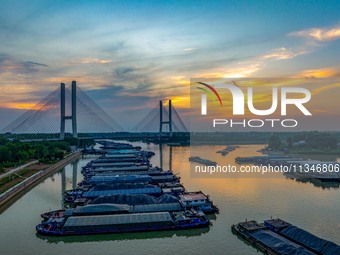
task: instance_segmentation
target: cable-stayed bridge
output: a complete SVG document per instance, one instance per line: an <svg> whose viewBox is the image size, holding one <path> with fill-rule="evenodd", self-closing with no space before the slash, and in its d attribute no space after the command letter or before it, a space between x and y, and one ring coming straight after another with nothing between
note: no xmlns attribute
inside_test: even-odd
<svg viewBox="0 0 340 255"><path fill-rule="evenodd" d="M82 90L77 86L74 80L70 86L66 86L62 82L59 88L55 90L39 102L33 107L0 131L3 134L14 135L17 139L26 140L62 140L68 137L83 139L88 138L96 138L99 133L101 138L105 138L106 134L111 137L113 133L117 134L121 134L126 131L93 100ZM134 129L135 132L141 132L145 133L152 132L157 132L163 136L165 135L172 136L173 132L186 132L188 131L175 108L172 105L170 100L168 106L168 111L163 105L162 101L145 116Z"/></svg>
<svg viewBox="0 0 340 255"><path fill-rule="evenodd" d="M164 132L168 132L171 137L173 132L189 132L182 120L180 116L175 108L172 103L170 99L168 102L168 109L163 105L163 101L161 101L137 124L134 129L135 131L146 132L158 132L161 134Z"/></svg>

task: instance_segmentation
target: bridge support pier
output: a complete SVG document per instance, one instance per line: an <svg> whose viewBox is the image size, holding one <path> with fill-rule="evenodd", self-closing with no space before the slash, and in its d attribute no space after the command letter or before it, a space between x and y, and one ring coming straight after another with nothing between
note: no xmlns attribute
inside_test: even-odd
<svg viewBox="0 0 340 255"><path fill-rule="evenodd" d="M71 119L72 117L72 124L73 138L78 138L77 129L77 117L76 104L77 106L76 97L76 81L72 81L72 114Z"/></svg>
<svg viewBox="0 0 340 255"><path fill-rule="evenodd" d="M60 96L61 97L60 104L61 121L60 128L60 139L63 140L65 139L65 84L63 83L61 83L60 90L61 93Z"/></svg>

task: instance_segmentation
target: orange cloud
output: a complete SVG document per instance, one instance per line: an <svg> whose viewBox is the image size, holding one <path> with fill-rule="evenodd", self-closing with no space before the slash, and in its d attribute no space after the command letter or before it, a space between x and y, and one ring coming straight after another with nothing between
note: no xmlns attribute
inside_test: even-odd
<svg viewBox="0 0 340 255"><path fill-rule="evenodd" d="M184 85L190 85L190 80L184 76L173 76L170 78L176 82L176 83Z"/></svg>
<svg viewBox="0 0 340 255"><path fill-rule="evenodd" d="M332 90L336 89L339 90L340 86L340 83L336 83L332 84L319 86L312 91L312 94L315 95L319 94L320 93L328 90ZM337 95L338 91L335 91L335 92Z"/></svg>
<svg viewBox="0 0 340 255"><path fill-rule="evenodd" d="M190 106L190 96L177 96L169 98L171 99L173 105L177 108L189 108ZM164 101L164 105L166 105L168 104L167 100L165 103Z"/></svg>
<svg viewBox="0 0 340 255"><path fill-rule="evenodd" d="M243 66L238 67L234 68L230 68L225 70L219 70L215 72L211 72L198 75L194 78L203 78L212 79L231 78L243 78L248 77L253 74L257 72L260 68L261 65L257 63L246 64Z"/></svg>
<svg viewBox="0 0 340 255"><path fill-rule="evenodd" d="M8 102L10 103L5 103L3 106L6 108L8 108L22 110L47 110L55 107L57 106L50 105L49 107L39 104L31 102L24 103L20 103Z"/></svg>
<svg viewBox="0 0 340 255"><path fill-rule="evenodd" d="M297 75L301 77L301 76L309 78L323 78L334 77L339 76L339 71L333 68L325 68L321 69L305 70Z"/></svg>

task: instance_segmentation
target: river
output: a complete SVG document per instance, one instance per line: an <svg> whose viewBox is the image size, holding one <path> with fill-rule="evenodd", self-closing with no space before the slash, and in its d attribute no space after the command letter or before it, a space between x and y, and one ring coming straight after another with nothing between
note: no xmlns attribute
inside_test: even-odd
<svg viewBox="0 0 340 255"><path fill-rule="evenodd" d="M246 255L257 254L256 250L242 241L232 234L230 228L232 224L248 219L254 219L262 221L271 217L280 217L323 238L340 243L340 213L339 185L335 184L325 185L317 183L299 182L284 177L280 175L275 178L242 178L242 176L235 178L191 178L189 161L190 147L176 147L162 146L162 157L160 157L160 146L152 144L134 143L141 145L143 149L155 151L156 155L151 160L154 166L162 164L164 169L170 168L181 176L181 181L189 192L200 190L209 195L220 210L219 214L209 216L212 224L209 228L190 230L157 232L64 237L42 237L36 235L35 226L41 221L40 214L47 211L62 208L62 194L65 189L70 189L83 178L80 172L82 166L94 158L88 157L82 158L69 164L61 171L46 179L24 195L3 212L0 216L0 226L1 254L16 255L32 254L36 255L89 254L111 255L144 254L186 254L213 254ZM256 151L263 147L259 145L244 145L225 156L215 153L224 146L203 146L196 149L204 156L208 151L213 161L234 163L234 158L238 156L260 155Z"/></svg>

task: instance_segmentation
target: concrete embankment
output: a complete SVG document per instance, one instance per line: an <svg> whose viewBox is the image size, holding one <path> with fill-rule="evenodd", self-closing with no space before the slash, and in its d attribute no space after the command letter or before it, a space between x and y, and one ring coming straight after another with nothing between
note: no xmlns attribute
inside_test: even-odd
<svg viewBox="0 0 340 255"><path fill-rule="evenodd" d="M79 158L81 156L81 152L76 152L69 155L62 160L61 160L54 164L48 167L47 169L40 171L14 186L2 194L0 196L0 212L1 214L2 208L7 206L14 202L17 198L21 197L25 192L29 190L39 183L47 177L52 174L58 171L75 159Z"/></svg>

